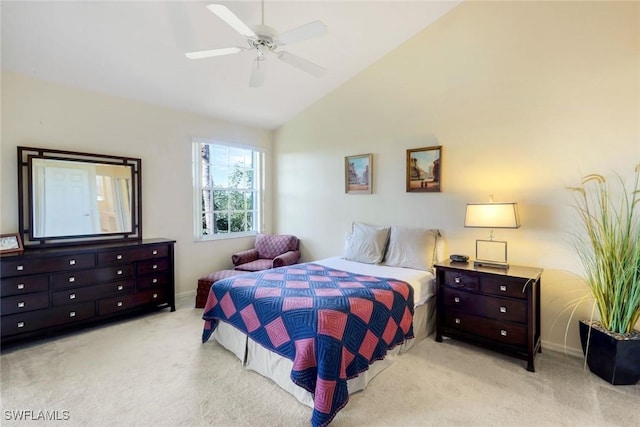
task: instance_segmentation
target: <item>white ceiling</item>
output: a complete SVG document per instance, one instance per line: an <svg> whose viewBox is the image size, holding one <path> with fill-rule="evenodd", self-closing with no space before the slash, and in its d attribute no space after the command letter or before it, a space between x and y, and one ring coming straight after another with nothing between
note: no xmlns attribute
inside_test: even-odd
<svg viewBox="0 0 640 427"><path fill-rule="evenodd" d="M1 64L3 69L78 87L267 129L275 129L367 67L456 6L462 0L440 1L415 0L411 1L341 1L265 0L265 23L281 32L319 19L328 26L328 35L287 46L287 51L327 68L327 74L317 80L270 55L264 87L251 89L248 84L253 58L252 52L193 61L185 57L184 52L246 45L246 40L207 9L206 5L216 1L52 1L34 2L1 0ZM261 4L255 1L224 1L225 5L250 26L261 23Z"/></svg>

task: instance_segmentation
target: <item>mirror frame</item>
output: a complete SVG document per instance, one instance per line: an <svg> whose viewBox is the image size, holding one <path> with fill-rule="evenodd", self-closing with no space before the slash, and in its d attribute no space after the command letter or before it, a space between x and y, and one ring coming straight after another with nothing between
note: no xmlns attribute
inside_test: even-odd
<svg viewBox="0 0 640 427"><path fill-rule="evenodd" d="M141 159L136 158L41 148L37 148L18 146L18 197L19 231L22 238L24 247L49 247L76 244L103 243L117 241L142 241ZM50 237L33 237L31 228L33 223L33 190L31 186L32 162L34 158L112 165L127 166L132 169L132 178L131 231L108 233L58 236Z"/></svg>

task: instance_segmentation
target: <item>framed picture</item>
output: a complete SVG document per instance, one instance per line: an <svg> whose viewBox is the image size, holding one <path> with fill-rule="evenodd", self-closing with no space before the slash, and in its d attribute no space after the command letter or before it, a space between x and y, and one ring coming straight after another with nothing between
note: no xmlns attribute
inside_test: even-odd
<svg viewBox="0 0 640 427"><path fill-rule="evenodd" d="M406 159L406 192L441 192L441 163L442 153L441 146L433 146L424 148L412 149L407 150Z"/></svg>
<svg viewBox="0 0 640 427"><path fill-rule="evenodd" d="M351 194L351 193L372 194L372 154L364 154L345 157L345 192Z"/></svg>
<svg viewBox="0 0 640 427"><path fill-rule="evenodd" d="M16 233L14 234L6 234L0 235L0 254L4 254L13 253L23 252L23 246L20 234Z"/></svg>

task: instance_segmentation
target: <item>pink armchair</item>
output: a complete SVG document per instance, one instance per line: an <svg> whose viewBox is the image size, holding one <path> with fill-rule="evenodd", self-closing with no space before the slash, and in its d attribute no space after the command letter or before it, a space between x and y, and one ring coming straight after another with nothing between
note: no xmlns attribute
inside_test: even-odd
<svg viewBox="0 0 640 427"><path fill-rule="evenodd" d="M232 255L232 261L236 270L249 271L258 271L297 263L300 257L298 238L292 235L257 234L256 238L255 247Z"/></svg>

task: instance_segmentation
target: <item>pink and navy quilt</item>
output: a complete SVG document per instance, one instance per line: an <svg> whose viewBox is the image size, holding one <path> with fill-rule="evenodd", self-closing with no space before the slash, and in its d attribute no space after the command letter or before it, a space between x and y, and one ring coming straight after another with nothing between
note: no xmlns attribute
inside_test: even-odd
<svg viewBox="0 0 640 427"><path fill-rule="evenodd" d="M229 323L266 348L293 361L291 380L314 395L313 426L326 426L348 402L347 380L366 370L372 362L384 358L388 350L413 336L413 288L403 281L362 275L328 268L315 263L306 263L250 273L216 282L211 288L203 315L204 320L203 343L208 340L220 320Z"/></svg>

